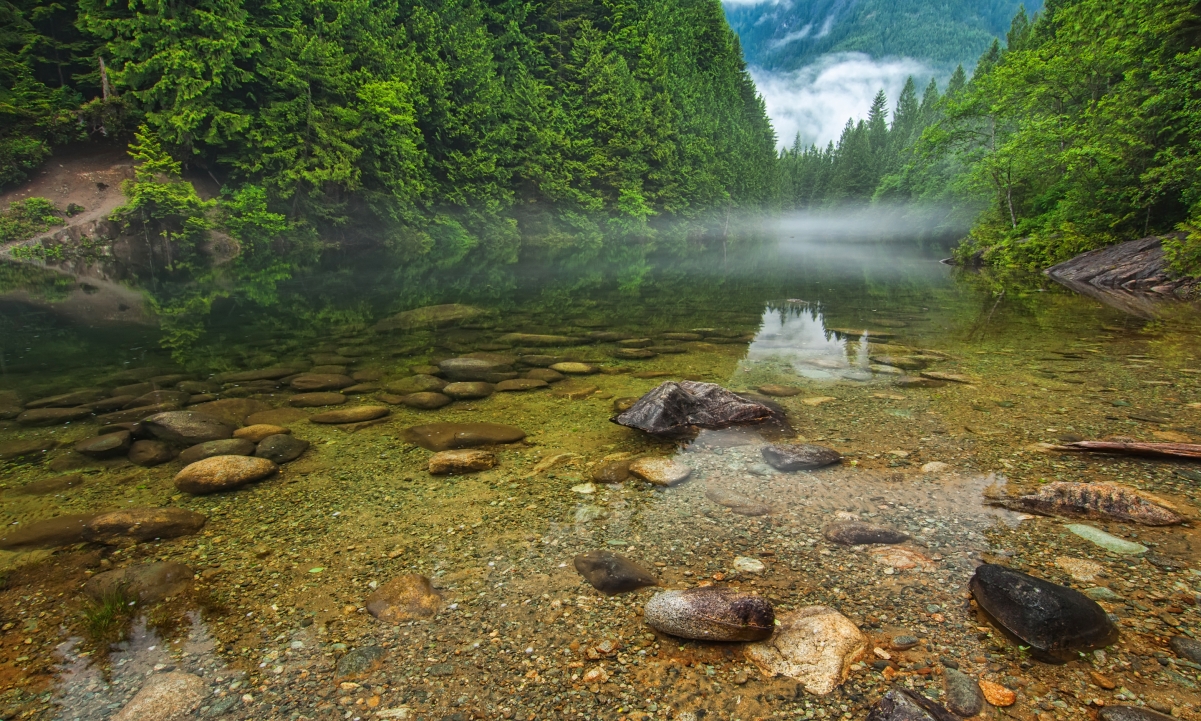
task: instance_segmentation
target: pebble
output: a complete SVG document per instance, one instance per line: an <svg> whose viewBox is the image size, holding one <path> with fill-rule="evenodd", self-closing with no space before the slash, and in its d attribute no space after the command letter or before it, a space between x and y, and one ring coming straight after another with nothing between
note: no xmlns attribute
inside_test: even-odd
<svg viewBox="0 0 1201 721"><path fill-rule="evenodd" d="M728 489L723 486L716 486L710 485L705 492L706 498L715 503L731 509L731 511L740 515L751 516L761 516L771 513L771 506L744 496Z"/></svg>
<svg viewBox="0 0 1201 721"><path fill-rule="evenodd" d="M234 426L212 416L192 410L158 413L142 420L142 428L149 434L162 441L183 446L190 446L209 441L227 439L232 437Z"/></svg>
<svg viewBox="0 0 1201 721"><path fill-rule="evenodd" d="M449 404L453 401L450 397L438 392L420 392L407 395L402 398L401 402L405 405L412 408L423 410L435 410Z"/></svg>
<svg viewBox="0 0 1201 721"><path fill-rule="evenodd" d="M801 443L802 444L770 445L763 447L762 454L765 461L775 469L786 472L799 470L814 469L837 463L842 459L841 454L834 450L820 445Z"/></svg>
<svg viewBox="0 0 1201 721"><path fill-rule="evenodd" d="M681 483L691 475L691 468L685 464L675 459L663 457L649 457L637 459L629 464L629 473L654 485L666 487Z"/></svg>
<svg viewBox="0 0 1201 721"><path fill-rule="evenodd" d="M470 449L439 451L429 458L428 471L434 475L446 475L479 472L493 468L499 463L495 454L486 451Z"/></svg>
<svg viewBox="0 0 1201 721"><path fill-rule="evenodd" d="M651 598L644 607L643 618L648 625L664 633L689 639L716 641L755 641L767 638L773 632L775 615L771 603L764 598L719 587L699 587L682 590L663 591Z"/></svg>
<svg viewBox="0 0 1201 721"><path fill-rule="evenodd" d="M890 639L889 646L893 650L903 651L917 646L920 642L919 638L909 635L898 635Z"/></svg>
<svg viewBox="0 0 1201 721"><path fill-rule="evenodd" d="M335 679L339 681L367 676L374 671L382 666L388 654L387 650L377 644L353 649L338 659L335 670Z"/></svg>
<svg viewBox="0 0 1201 721"><path fill-rule="evenodd" d="M900 375L892 382L895 386L903 388L935 388L944 386L946 383L943 381L926 378L920 376L904 375Z"/></svg>
<svg viewBox="0 0 1201 721"><path fill-rule="evenodd" d="M607 513L603 507L593 504L585 504L578 507L573 515L573 521L576 523L589 523L606 517Z"/></svg>
<svg viewBox="0 0 1201 721"><path fill-rule="evenodd" d="M111 721L182 721L190 716L197 709L208 694L208 690L204 680L195 675L179 671L150 675L137 693L118 713L113 716Z"/></svg>
<svg viewBox="0 0 1201 721"><path fill-rule="evenodd" d="M951 468L950 464L938 461L932 461L923 465L920 470L924 474L936 474L948 472Z"/></svg>
<svg viewBox="0 0 1201 721"><path fill-rule="evenodd" d="M234 438L215 441L210 441L193 446L181 452L178 457L179 461L188 465L204 459L216 456L229 455L243 456L252 455L255 451L255 444L245 439Z"/></svg>
<svg viewBox="0 0 1201 721"><path fill-rule="evenodd" d="M339 392L314 392L310 393L302 393L291 396L288 400L289 405L296 408L321 407L321 406L342 405L348 401L347 396Z"/></svg>
<svg viewBox="0 0 1201 721"><path fill-rule="evenodd" d="M809 606L775 616L775 633L765 641L748 645L745 650L746 656L770 676L783 675L799 681L809 693L820 695L829 694L846 680L853 664L867 649L868 640L852 621L834 609L824 606Z"/></svg>
<svg viewBox="0 0 1201 721"><path fill-rule="evenodd" d="M1081 524L1069 524L1065 527L1074 534L1114 553L1121 555L1137 555L1145 553L1149 550L1146 546L1116 537L1092 526Z"/></svg>
<svg viewBox="0 0 1201 721"><path fill-rule="evenodd" d="M280 465L296 460L309 448L310 443L285 434L276 434L262 439L258 444L254 454L257 457L266 459Z"/></svg>
<svg viewBox="0 0 1201 721"><path fill-rule="evenodd" d="M1104 573L1104 567L1094 561L1062 556L1055 559L1055 565L1065 571L1075 580L1083 582L1091 582Z"/></svg>
<svg viewBox="0 0 1201 721"><path fill-rule="evenodd" d="M643 587L658 585L658 581L653 573L623 556L607 551L592 551L576 556L572 562L577 572L597 590L606 594L613 595L633 591Z"/></svg>
<svg viewBox="0 0 1201 721"><path fill-rule="evenodd" d="M943 672L943 678L945 694L945 702L947 709L959 716L967 718L978 714L984 709L985 697L980 685L971 677L955 669L947 668Z"/></svg>
<svg viewBox="0 0 1201 721"><path fill-rule="evenodd" d="M94 458L101 459L126 455L132 443L132 437L129 431L122 430L112 433L108 433L76 443L74 447L75 452Z"/></svg>
<svg viewBox="0 0 1201 721"><path fill-rule="evenodd" d="M858 521L840 521L828 524L824 530L824 535L827 540L843 545L882 544L898 544L910 539L909 535L890 528Z"/></svg>
<svg viewBox="0 0 1201 721"><path fill-rule="evenodd" d="M1007 707L1013 705L1016 701L1016 693L1002 685L981 678L978 683L985 700L991 705L997 707Z"/></svg>
<svg viewBox="0 0 1201 721"><path fill-rule="evenodd" d="M736 571L744 573L758 574L763 573L766 569L766 565L761 561L754 558L743 556L737 556L733 562L733 567Z"/></svg>
<svg viewBox="0 0 1201 721"><path fill-rule="evenodd" d="M234 438L244 439L257 444L270 436L291 433L289 429L277 425L260 423L246 426L235 430L233 434Z"/></svg>
<svg viewBox="0 0 1201 721"><path fill-rule="evenodd" d="M456 382L446 385L441 392L445 395L457 400L463 400L480 399L485 398L493 394L495 387L491 384L484 382L474 381L472 382Z"/></svg>
<svg viewBox="0 0 1201 721"><path fill-rule="evenodd" d="M180 471L174 478L175 487L181 491L194 494L204 494L234 489L270 476L278 471L278 466L273 462L263 458L243 456L217 456L191 464Z"/></svg>
<svg viewBox="0 0 1201 721"><path fill-rule="evenodd" d="M403 433L404 439L430 451L439 451L518 442L526 437L526 433L517 427L493 423L434 423L407 428Z"/></svg>
<svg viewBox="0 0 1201 721"><path fill-rule="evenodd" d="M1085 590L1084 594L1093 600L1113 602L1124 600L1121 596L1106 587L1093 587Z"/></svg>
<svg viewBox="0 0 1201 721"><path fill-rule="evenodd" d="M177 453L167 444L161 441L149 440L137 440L132 443L127 456L129 461L139 466L146 467L156 466L174 459Z"/></svg>
<svg viewBox="0 0 1201 721"><path fill-rule="evenodd" d="M391 411L385 406L357 406L316 414L309 418L310 422L322 424L335 424L358 423L378 419L388 415Z"/></svg>
<svg viewBox="0 0 1201 721"><path fill-rule="evenodd" d="M441 595L433 588L428 578L415 574L405 574L390 580L382 585L367 599L366 608L371 615L384 622L394 624L430 617L437 613L442 601Z"/></svg>

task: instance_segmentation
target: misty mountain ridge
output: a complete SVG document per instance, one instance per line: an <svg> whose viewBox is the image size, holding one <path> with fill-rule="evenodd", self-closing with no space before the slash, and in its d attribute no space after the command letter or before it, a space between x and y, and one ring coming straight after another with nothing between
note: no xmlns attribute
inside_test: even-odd
<svg viewBox="0 0 1201 721"><path fill-rule="evenodd" d="M1042 1L996 0L725 0L724 6L729 23L739 36L747 64L767 70L784 71L807 67L826 54L860 52L877 59L904 57L921 61L935 75L948 76L959 63L970 69L995 38L1004 37L1013 17L1023 4L1030 15L1042 8Z"/></svg>

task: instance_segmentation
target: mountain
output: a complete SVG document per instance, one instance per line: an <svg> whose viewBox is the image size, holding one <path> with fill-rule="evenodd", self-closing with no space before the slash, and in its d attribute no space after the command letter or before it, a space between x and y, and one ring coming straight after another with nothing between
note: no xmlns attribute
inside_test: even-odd
<svg viewBox="0 0 1201 721"><path fill-rule="evenodd" d="M908 57L924 61L940 74L949 74L958 63L970 68L996 37L1004 37L1012 19L1022 5L1018 0L773 0L758 2L738 0L725 3L727 18L740 38L747 64L770 70L791 70L808 65L825 53L862 52L875 58ZM1043 7L1040 0L1025 3L1027 12L1032 14Z"/></svg>

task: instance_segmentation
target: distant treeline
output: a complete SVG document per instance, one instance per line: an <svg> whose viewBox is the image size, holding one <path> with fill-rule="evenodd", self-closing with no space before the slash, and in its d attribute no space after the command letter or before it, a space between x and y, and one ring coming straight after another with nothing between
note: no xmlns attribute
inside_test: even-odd
<svg viewBox="0 0 1201 721"><path fill-rule="evenodd" d="M592 249L614 236L642 242L681 240L690 232L722 223L731 211L772 202L778 190L775 138L718 0L536 0L525 2L470 0L60 0L0 0L0 186L18 183L65 142L111 137L130 142L140 127L139 147L169 153L189 173L212 177L225 187L265 201L267 209L328 238L379 243L450 264L472 254L504 261L531 246L552 253Z"/></svg>
<svg viewBox="0 0 1201 721"><path fill-rule="evenodd" d="M1186 238L1167 243L1170 256L1179 271L1201 274L1201 5L1187 0L1053 0L1032 20L1022 11L1015 17L1003 47L999 41L981 58L970 80L959 68L940 95L933 83L920 98L910 81L888 121L887 99L879 94L866 121L849 122L838 142L822 148L795 145L781 156L784 204L790 207L831 206L849 202L917 202L944 206L948 218L974 217L973 230L958 252L993 264L1044 267L1090 249L1150 234L1184 231Z"/></svg>

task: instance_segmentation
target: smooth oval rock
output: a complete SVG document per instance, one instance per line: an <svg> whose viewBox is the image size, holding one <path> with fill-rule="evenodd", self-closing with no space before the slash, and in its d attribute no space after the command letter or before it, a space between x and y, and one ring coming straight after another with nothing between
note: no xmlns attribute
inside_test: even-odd
<svg viewBox="0 0 1201 721"><path fill-rule="evenodd" d="M428 374L418 374L387 384L383 387L389 392L400 395L424 392L440 392L449 382L445 380Z"/></svg>
<svg viewBox="0 0 1201 721"><path fill-rule="evenodd" d="M441 595L434 589L428 578L417 574L405 574L390 580L382 585L367 599L366 606L368 612L376 618L387 623L395 624L429 617L437 613L442 601Z"/></svg>
<svg viewBox="0 0 1201 721"><path fill-rule="evenodd" d="M775 614L771 603L764 598L719 587L700 587L681 590L662 591L651 598L644 607L643 620L653 628L667 634L690 639L714 641L758 641L770 636L774 628Z"/></svg>
<svg viewBox="0 0 1201 721"><path fill-rule="evenodd" d="M30 401L25 404L26 409L37 409L55 407L66 408L79 406L105 398L108 394L103 389L85 389L57 395Z"/></svg>
<svg viewBox="0 0 1201 721"><path fill-rule="evenodd" d="M95 575L84 585L84 592L95 600L101 600L119 590L144 603L150 603L160 601L168 597L178 596L189 588L193 580L193 570L186 565L176 562L156 562L107 571Z"/></svg>
<svg viewBox="0 0 1201 721"><path fill-rule="evenodd" d="M767 463L778 470L787 472L820 468L840 462L842 458L841 454L834 450L820 445L804 443L800 444L782 444L765 446L762 450L762 456Z"/></svg>
<svg viewBox="0 0 1201 721"><path fill-rule="evenodd" d="M604 462L592 470L592 479L597 482L602 483L620 483L626 481L630 476L629 468L632 463L628 460Z"/></svg>
<svg viewBox="0 0 1201 721"><path fill-rule="evenodd" d="M191 394L180 391L160 390L146 393L134 399L127 404L128 407L141 407L160 404L169 404L181 407L188 404L191 398Z"/></svg>
<svg viewBox="0 0 1201 721"><path fill-rule="evenodd" d="M446 360L439 363L438 367L446 378L452 381L487 381L497 373L512 372L512 365L482 358L460 357Z"/></svg>
<svg viewBox="0 0 1201 721"><path fill-rule="evenodd" d="M612 357L622 360L645 360L653 358L657 356L656 352L647 348L617 348L611 352Z"/></svg>
<svg viewBox="0 0 1201 721"><path fill-rule="evenodd" d="M648 457L632 461L628 467L629 473L657 486L671 486L683 482L691 475L692 469L687 465L672 458L660 457Z"/></svg>
<svg viewBox="0 0 1201 721"><path fill-rule="evenodd" d="M338 390L353 385L354 381L348 376L340 374L303 373L292 378L289 384L294 390L305 392Z"/></svg>
<svg viewBox="0 0 1201 721"><path fill-rule="evenodd" d="M52 548L85 542L84 534L87 524L99 514L93 513L85 514L70 514L17 525L6 525L6 534L0 538L0 550L16 550L38 548Z"/></svg>
<svg viewBox="0 0 1201 721"><path fill-rule="evenodd" d="M965 718L974 716L980 713L984 707L985 699L982 691L975 679L955 669L944 668L944 679L945 703L948 710L957 715Z"/></svg>
<svg viewBox="0 0 1201 721"><path fill-rule="evenodd" d="M795 387L778 385L764 385L757 388L758 391L764 395L775 397L790 397L798 395L802 392L801 389Z"/></svg>
<svg viewBox="0 0 1201 721"><path fill-rule="evenodd" d="M302 393L291 396L288 400L290 406L297 408L318 407L336 405L341 405L347 402L348 398L343 393L329 392L315 392L313 393Z"/></svg>
<svg viewBox="0 0 1201 721"><path fill-rule="evenodd" d="M438 392L420 392L410 394L402 397L400 402L404 405L413 408L423 410L435 410L443 407L454 401L450 397Z"/></svg>
<svg viewBox="0 0 1201 721"><path fill-rule="evenodd" d="M37 480L13 489L13 493L21 495L33 495L38 496L58 493L84 485L85 479L80 473Z"/></svg>
<svg viewBox="0 0 1201 721"><path fill-rule="evenodd" d="M514 443L526 438L526 433L517 427L492 423L434 423L410 427L403 432L404 439L430 451L440 451L484 446L489 445Z"/></svg>
<svg viewBox="0 0 1201 721"><path fill-rule="evenodd" d="M858 521L842 521L829 524L824 530L824 535L829 541L843 545L883 544L895 544L902 543L910 538L909 535L894 529Z"/></svg>
<svg viewBox="0 0 1201 721"><path fill-rule="evenodd" d="M493 394L494 390L494 385L483 382L475 381L473 382L457 382L451 383L444 387L441 392L445 395L457 400L468 400L485 398Z"/></svg>
<svg viewBox="0 0 1201 721"><path fill-rule="evenodd" d="M557 335L535 334L519 333L511 333L500 336L496 341L513 346L550 347L578 345L581 341L572 337Z"/></svg>
<svg viewBox="0 0 1201 721"><path fill-rule="evenodd" d="M230 455L246 456L254 454L255 444L245 439L232 438L215 441L210 441L190 447L179 454L178 460L186 465L215 456Z"/></svg>
<svg viewBox="0 0 1201 721"><path fill-rule="evenodd" d="M244 439L256 444L268 437L275 435L287 435L291 433L289 429L281 426L270 424L252 424L234 431L234 438L240 439Z"/></svg>
<svg viewBox="0 0 1201 721"><path fill-rule="evenodd" d="M16 419L19 424L30 427L39 427L59 425L87 418L92 415L92 410L87 408L70 408L48 407L23 411Z"/></svg>
<svg viewBox="0 0 1201 721"><path fill-rule="evenodd" d="M827 606L809 606L779 615L775 620L775 631L767 641L751 644L744 650L747 657L769 676L783 675L799 681L810 694L828 695L848 678L852 665L867 649L868 639L849 618Z"/></svg>
<svg viewBox="0 0 1201 721"><path fill-rule="evenodd" d="M54 440L46 438L35 438L33 439L23 439L0 441L0 460L9 460L40 456L55 447Z"/></svg>
<svg viewBox="0 0 1201 721"><path fill-rule="evenodd" d="M141 508L125 509L98 514L85 525L84 538L89 541L110 544L119 543L123 540L146 541L162 538L174 538L194 534L200 531L207 521L207 517L202 514L184 509L164 507L160 508Z"/></svg>
<svg viewBox="0 0 1201 721"><path fill-rule="evenodd" d="M335 424L358 423L378 419L388 415L391 411L385 406L356 406L326 412L314 415L309 418L310 422L322 424Z"/></svg>
<svg viewBox="0 0 1201 721"><path fill-rule="evenodd" d="M247 423L247 418L253 414L272 411L272 407L263 401L251 398L224 398L194 405L187 409L215 418L235 428Z"/></svg>
<svg viewBox="0 0 1201 721"><path fill-rule="evenodd" d="M613 595L633 591L639 588L658 585L658 581L652 572L622 556L606 551L592 551L577 555L573 560L573 565L577 572L597 590L606 594Z"/></svg>
<svg viewBox="0 0 1201 721"><path fill-rule="evenodd" d="M564 375L591 375L599 372L599 368L591 364L571 361L552 364L548 369Z"/></svg>
<svg viewBox="0 0 1201 721"><path fill-rule="evenodd" d="M307 450L310 445L308 441L300 440L291 435L277 434L266 438L259 442L254 452L255 457L264 458L280 465L296 460Z"/></svg>
<svg viewBox="0 0 1201 721"><path fill-rule="evenodd" d="M234 489L269 476L277 472L278 466L270 460L251 456L216 456L192 464L179 471L174 480L175 487L182 491L198 495Z"/></svg>
<svg viewBox="0 0 1201 721"><path fill-rule="evenodd" d="M1143 707L1123 706L1107 706L1101 709L1097 716L1098 721L1172 721L1172 717Z"/></svg>
<svg viewBox="0 0 1201 721"><path fill-rule="evenodd" d="M549 384L561 381L565 379L565 375L549 368L533 368L524 374L525 379L543 381Z"/></svg>
<svg viewBox="0 0 1201 721"><path fill-rule="evenodd" d="M132 443L127 456L128 460L136 465L144 467L153 467L173 460L176 456L176 451L169 445L161 441L151 440L137 440Z"/></svg>
<svg viewBox="0 0 1201 721"><path fill-rule="evenodd" d="M1079 653L1105 647L1117 641L1119 634L1117 628L1098 604L1080 592L1006 567L993 564L983 564L977 568L969 584L971 592L979 607L996 627L1028 648L1036 659L1052 662L1072 661Z"/></svg>
<svg viewBox="0 0 1201 721"><path fill-rule="evenodd" d="M141 424L147 433L162 441L183 446L190 446L209 441L227 439L232 437L234 426L212 416L192 410L186 411L172 411L156 414L144 419Z"/></svg>
<svg viewBox="0 0 1201 721"><path fill-rule="evenodd" d="M867 716L867 721L959 721L959 718L943 707L921 695L900 687L893 687L872 708Z"/></svg>
<svg viewBox="0 0 1201 721"><path fill-rule="evenodd" d="M245 423L249 426L261 424L284 425L309 418L308 413L297 408L277 408L251 414L245 418Z"/></svg>
<svg viewBox="0 0 1201 721"><path fill-rule="evenodd" d="M495 386L496 392L520 392L549 387L548 381L532 378L519 378L502 381Z"/></svg>
<svg viewBox="0 0 1201 721"><path fill-rule="evenodd" d="M119 426L129 423L135 423L159 413L174 411L179 409L173 404L160 404L151 406L140 407L99 415L96 419L102 425L115 425Z"/></svg>
<svg viewBox="0 0 1201 721"><path fill-rule="evenodd" d="M469 473L487 470L496 466L498 461L495 455L489 452L472 449L442 451L434 454L429 460L428 467L429 473L436 475L443 475Z"/></svg>
<svg viewBox="0 0 1201 721"><path fill-rule="evenodd" d="M79 441L74 447L75 452L94 458L101 459L125 455L128 451L132 442L132 437L130 431L122 430Z"/></svg>

